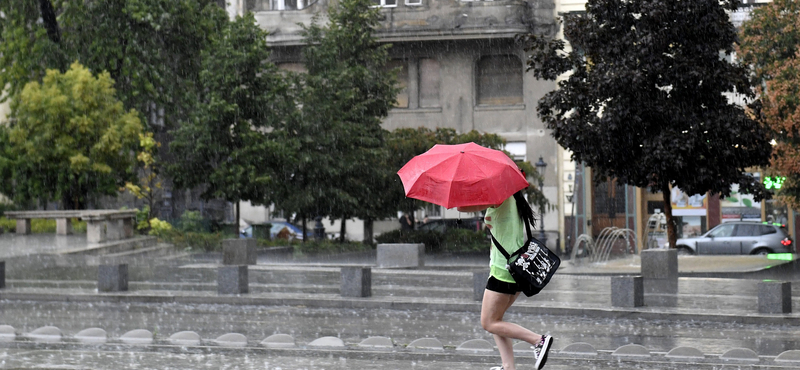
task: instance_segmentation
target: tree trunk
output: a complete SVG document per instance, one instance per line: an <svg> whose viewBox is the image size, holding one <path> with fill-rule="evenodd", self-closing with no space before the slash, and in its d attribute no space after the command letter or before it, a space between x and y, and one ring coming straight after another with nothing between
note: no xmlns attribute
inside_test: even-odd
<svg viewBox="0 0 800 370"><path fill-rule="evenodd" d="M667 183L663 185L661 190L664 204L664 211L666 219L667 227L668 248L675 248L677 239L676 225L673 219L669 184Z"/></svg>
<svg viewBox="0 0 800 370"><path fill-rule="evenodd" d="M346 231L346 222L347 218L346 216L342 218L340 230L340 234L339 241L340 243L344 243L345 239Z"/></svg>
<svg viewBox="0 0 800 370"><path fill-rule="evenodd" d="M364 220L364 231L363 229L364 234L363 243L369 245L373 245L374 233L374 220L370 218Z"/></svg>
<svg viewBox="0 0 800 370"><path fill-rule="evenodd" d="M238 200L235 205L235 227L237 231L237 235L240 227L240 203Z"/></svg>

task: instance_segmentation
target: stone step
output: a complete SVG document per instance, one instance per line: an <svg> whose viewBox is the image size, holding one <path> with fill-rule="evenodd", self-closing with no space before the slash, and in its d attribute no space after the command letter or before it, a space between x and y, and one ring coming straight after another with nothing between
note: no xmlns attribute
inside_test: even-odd
<svg viewBox="0 0 800 370"><path fill-rule="evenodd" d="M154 247L157 243L157 238L152 236L136 236L136 237L128 239L107 242L96 244L90 244L85 247L71 249L60 252L59 255L107 255L140 249Z"/></svg>

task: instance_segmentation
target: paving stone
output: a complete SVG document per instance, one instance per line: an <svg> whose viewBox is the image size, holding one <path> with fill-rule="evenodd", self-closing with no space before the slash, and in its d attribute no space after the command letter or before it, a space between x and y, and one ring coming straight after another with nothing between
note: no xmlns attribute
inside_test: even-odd
<svg viewBox="0 0 800 370"><path fill-rule="evenodd" d="M25 336L36 342L50 343L59 342L61 341L62 334L60 329L54 326L45 326L36 329Z"/></svg>
<svg viewBox="0 0 800 370"><path fill-rule="evenodd" d="M455 349L458 351L494 351L494 346L489 341L482 339L473 339L462 343Z"/></svg>
<svg viewBox="0 0 800 370"><path fill-rule="evenodd" d="M414 349L431 350L443 350L444 348L442 344L438 339L434 338L421 338L415 340L408 344L408 348Z"/></svg>
<svg viewBox="0 0 800 370"><path fill-rule="evenodd" d="M391 338L387 337L376 336L374 337L370 337L366 339L359 343L358 347L382 348L391 348L395 346Z"/></svg>
<svg viewBox="0 0 800 370"><path fill-rule="evenodd" d="M153 333L145 329L136 329L127 332L120 337L119 340L127 344L149 344L153 343Z"/></svg>
<svg viewBox="0 0 800 370"><path fill-rule="evenodd" d="M214 342L220 346L227 347L246 347L248 342L246 337L242 334L238 333L227 333L215 339Z"/></svg>
<svg viewBox="0 0 800 370"><path fill-rule="evenodd" d="M176 345L187 346L195 346L201 344L201 339L199 334L193 331L182 331L171 335L168 339L169 342Z"/></svg>
<svg viewBox="0 0 800 370"><path fill-rule="evenodd" d="M612 353L612 356L635 356L642 357L651 355L650 351L642 345L634 344L629 344L620 347Z"/></svg>
<svg viewBox="0 0 800 370"><path fill-rule="evenodd" d="M0 342L11 342L15 340L16 338L16 333L15 328L9 325L0 325Z"/></svg>
<svg viewBox="0 0 800 370"><path fill-rule="evenodd" d="M287 334L275 334L270 336L263 340L260 344L268 348L284 348L295 347L295 341L293 337Z"/></svg>
<svg viewBox="0 0 800 370"><path fill-rule="evenodd" d="M308 344L309 347L320 347L337 348L341 348L346 347L344 343L340 338L329 336L325 336L327 337L322 337L315 340Z"/></svg>
<svg viewBox="0 0 800 370"><path fill-rule="evenodd" d="M775 362L782 363L795 363L800 364L800 350L789 350L781 353L775 358Z"/></svg>
<svg viewBox="0 0 800 370"><path fill-rule="evenodd" d="M514 352L532 352L534 351L533 347L529 343L522 341L521 341L514 344L513 347Z"/></svg>
<svg viewBox="0 0 800 370"><path fill-rule="evenodd" d="M87 328L77 333L74 337L77 340L82 343L97 343L95 344L104 343L107 341L107 334L105 330L101 328Z"/></svg>
<svg viewBox="0 0 800 370"><path fill-rule="evenodd" d="M676 347L668 352L666 355L667 358L682 359L701 359L705 357L703 352L695 348L691 347Z"/></svg>
<svg viewBox="0 0 800 370"><path fill-rule="evenodd" d="M758 362L759 360L758 354L752 350L747 348L736 348L729 350L721 355L720 358L724 360L744 361L753 362Z"/></svg>
<svg viewBox="0 0 800 370"><path fill-rule="evenodd" d="M572 343L568 345L558 352L562 354L579 355L586 355L595 356L599 353L597 351L591 344L583 342L575 342L577 343Z"/></svg>

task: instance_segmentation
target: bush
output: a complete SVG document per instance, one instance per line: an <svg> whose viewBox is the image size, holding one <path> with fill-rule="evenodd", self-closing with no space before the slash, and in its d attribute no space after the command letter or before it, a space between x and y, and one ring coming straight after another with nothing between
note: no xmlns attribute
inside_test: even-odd
<svg viewBox="0 0 800 370"><path fill-rule="evenodd" d="M439 251L444 241L444 234L437 231L405 230L396 230L384 233L376 237L377 243L420 243L424 244L427 252L434 252Z"/></svg>
<svg viewBox="0 0 800 370"><path fill-rule="evenodd" d="M196 249L208 252L217 251L221 250L221 242L223 238L221 233L184 232L174 231L169 239L170 242L178 248L186 250L194 250Z"/></svg>
<svg viewBox="0 0 800 370"><path fill-rule="evenodd" d="M56 219L31 219L31 233L56 233ZM16 230L16 219L8 219L5 217L0 217L0 225L6 232L12 232ZM73 219L72 226L74 233L86 233L86 223L87 222Z"/></svg>
<svg viewBox="0 0 800 370"><path fill-rule="evenodd" d="M200 211L187 211L182 214L178 223L178 229L184 232L197 232L208 231L207 223L202 217Z"/></svg>
<svg viewBox="0 0 800 370"><path fill-rule="evenodd" d="M406 230L396 230L384 233L376 237L377 243L420 243L424 244L427 253L448 252L448 253L463 252L479 252L488 250L489 246L485 232L462 229L451 228L444 234L436 231Z"/></svg>
<svg viewBox="0 0 800 370"><path fill-rule="evenodd" d="M343 243L330 240L315 241L310 240L304 243L300 241L295 241L291 243L293 250L293 254L296 256L308 255L329 254L356 252L360 252L372 250L372 246L358 242L347 242Z"/></svg>

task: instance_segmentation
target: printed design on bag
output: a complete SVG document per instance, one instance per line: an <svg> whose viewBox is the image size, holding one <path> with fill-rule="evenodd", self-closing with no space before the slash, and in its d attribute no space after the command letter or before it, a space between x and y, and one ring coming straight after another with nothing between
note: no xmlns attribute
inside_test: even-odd
<svg viewBox="0 0 800 370"><path fill-rule="evenodd" d="M540 285L543 283L553 266L553 263L544 249L539 246L539 244L531 240L528 246L527 252L522 253L514 263L514 265L521 267L524 272L531 276L536 283Z"/></svg>

